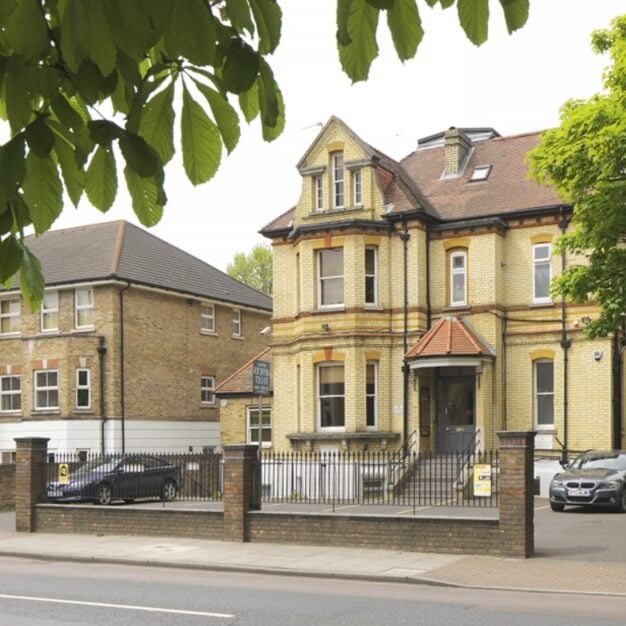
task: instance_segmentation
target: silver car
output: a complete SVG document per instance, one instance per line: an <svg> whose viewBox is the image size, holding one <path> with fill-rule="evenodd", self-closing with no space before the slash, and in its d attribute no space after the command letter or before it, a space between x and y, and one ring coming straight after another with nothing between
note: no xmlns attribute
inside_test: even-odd
<svg viewBox="0 0 626 626"><path fill-rule="evenodd" d="M590 507L609 507L621 512L626 512L626 450L591 450L580 455L570 463L564 466L564 471L555 475L550 484L549 493L551 510L556 511L562 511L566 505L572 505Z"/></svg>

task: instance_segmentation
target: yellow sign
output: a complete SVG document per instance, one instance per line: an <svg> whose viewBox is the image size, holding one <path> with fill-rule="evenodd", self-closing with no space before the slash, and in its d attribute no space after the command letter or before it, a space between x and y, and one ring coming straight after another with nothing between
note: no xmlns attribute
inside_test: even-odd
<svg viewBox="0 0 626 626"><path fill-rule="evenodd" d="M474 464L473 487L474 496L481 497L490 497L492 494L491 471L491 465L485 464Z"/></svg>
<svg viewBox="0 0 626 626"><path fill-rule="evenodd" d="M58 482L61 484L67 484L69 481L69 464L60 464L58 470Z"/></svg>

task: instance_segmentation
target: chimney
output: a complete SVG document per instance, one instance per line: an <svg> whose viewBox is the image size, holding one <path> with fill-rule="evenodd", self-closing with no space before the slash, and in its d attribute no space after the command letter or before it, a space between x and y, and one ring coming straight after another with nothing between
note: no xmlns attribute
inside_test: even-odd
<svg viewBox="0 0 626 626"><path fill-rule="evenodd" d="M445 133L445 140L444 144L445 154L445 177L457 177L462 175L469 154L472 147L472 142L462 131L454 127L450 127Z"/></svg>

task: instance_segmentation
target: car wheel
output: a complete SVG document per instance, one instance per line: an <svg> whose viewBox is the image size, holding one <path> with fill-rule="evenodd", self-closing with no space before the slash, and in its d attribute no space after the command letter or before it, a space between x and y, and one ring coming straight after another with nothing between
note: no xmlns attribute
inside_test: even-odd
<svg viewBox="0 0 626 626"><path fill-rule="evenodd" d="M626 511L626 486L622 491L621 495L618 500L616 507L617 512L625 513Z"/></svg>
<svg viewBox="0 0 626 626"><path fill-rule="evenodd" d="M96 503L102 505L109 505L112 499L111 494L111 489L110 485L104 483L99 485L97 491L97 498Z"/></svg>
<svg viewBox="0 0 626 626"><path fill-rule="evenodd" d="M161 499L165 501L173 501L176 497L178 488L175 482L171 480L169 480L164 483L161 494Z"/></svg>
<svg viewBox="0 0 626 626"><path fill-rule="evenodd" d="M560 503L552 502L550 502L550 507L552 511L556 512L560 512L564 510L565 505Z"/></svg>

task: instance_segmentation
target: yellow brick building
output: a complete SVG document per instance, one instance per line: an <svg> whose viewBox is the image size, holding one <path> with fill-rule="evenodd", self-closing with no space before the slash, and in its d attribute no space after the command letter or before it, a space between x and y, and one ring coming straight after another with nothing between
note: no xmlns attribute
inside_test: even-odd
<svg viewBox="0 0 626 626"><path fill-rule="evenodd" d="M572 209L551 190L529 180L524 157L538 142L538 133L502 137L492 128L450 129L419 141L417 150L398 163L367 144L344 123L333 116L298 163L303 188L297 204L261 230L272 241L274 256L274 308L272 346L274 383L271 441L275 449L395 449L414 433L420 449L443 451L463 448L475 441L485 450L497 446L497 430L537 429L537 448L551 451L624 446L624 377L621 354L614 338L590 341L583 338L584 325L597 313L593 303L580 306L553 300L548 289L551 278L578 259L557 252L553 242L568 227Z"/></svg>

